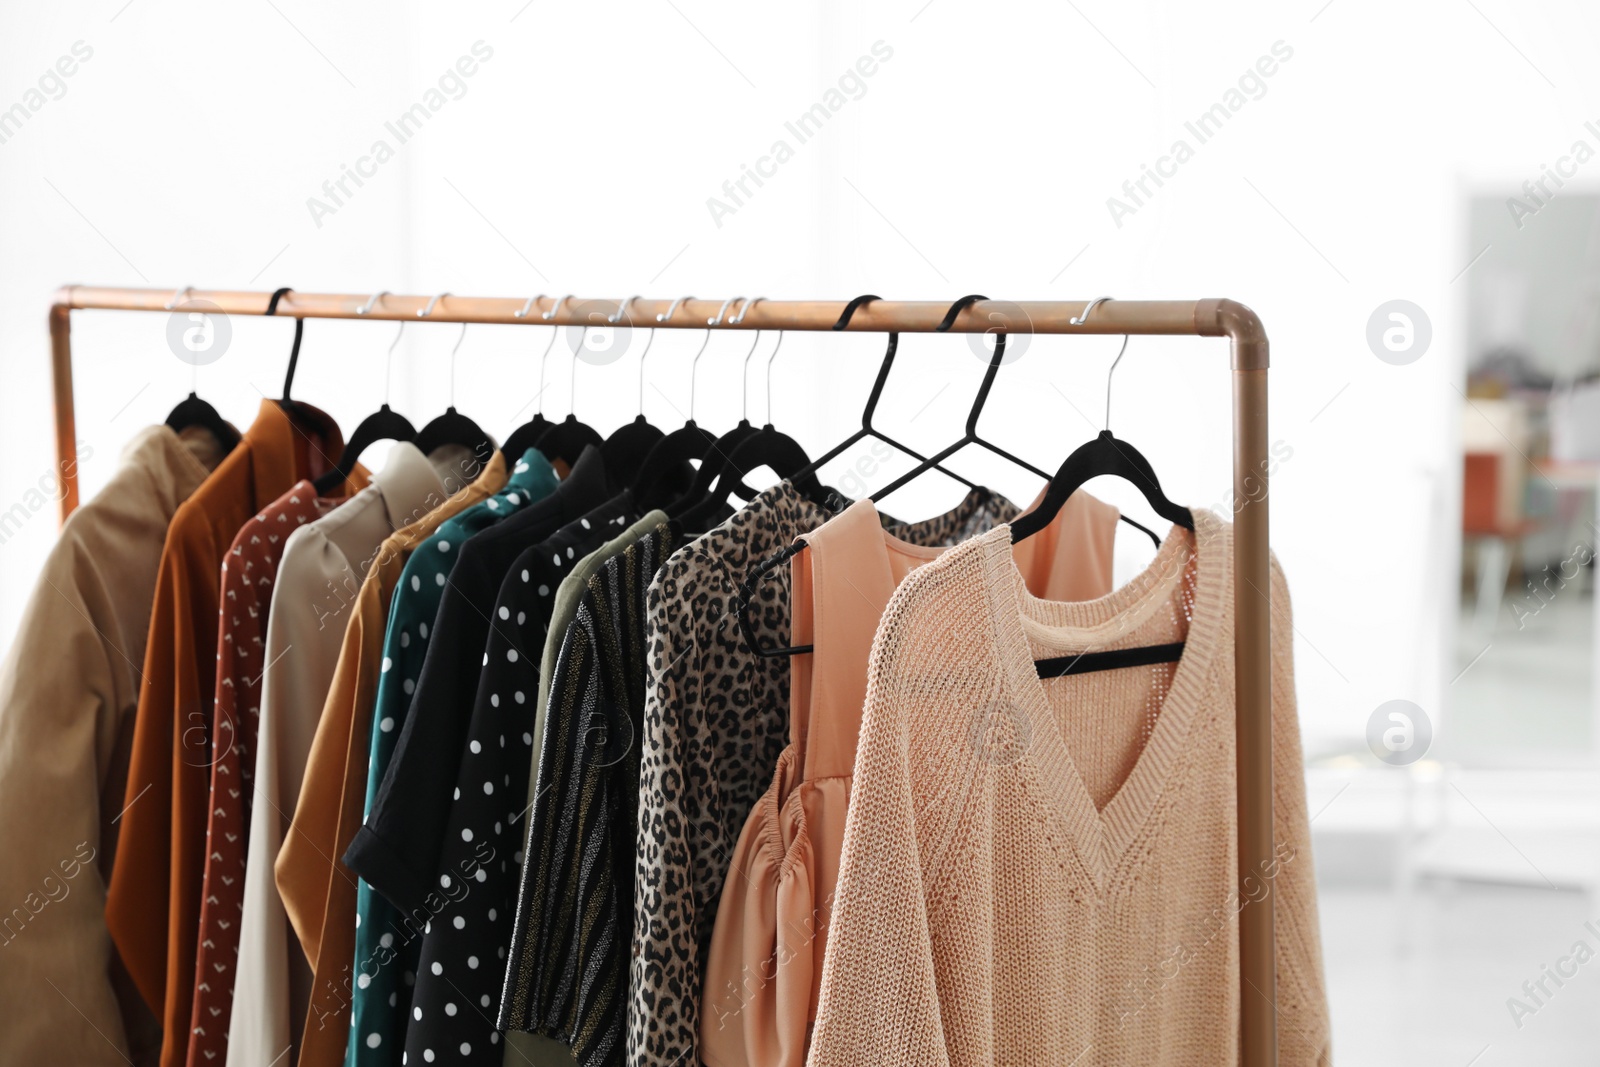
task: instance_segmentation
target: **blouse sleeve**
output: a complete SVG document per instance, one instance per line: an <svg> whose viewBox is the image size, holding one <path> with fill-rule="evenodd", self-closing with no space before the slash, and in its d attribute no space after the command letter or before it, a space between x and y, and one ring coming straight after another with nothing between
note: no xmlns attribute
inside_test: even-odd
<svg viewBox="0 0 1600 1067"><path fill-rule="evenodd" d="M903 710L881 678L892 675L893 645L876 650L863 719L832 920L828 935L816 1022L808 1062L809 1067L837 1067L882 1065L946 1067L950 1062L945 1045L936 980L908 755L909 741Z"/></svg>

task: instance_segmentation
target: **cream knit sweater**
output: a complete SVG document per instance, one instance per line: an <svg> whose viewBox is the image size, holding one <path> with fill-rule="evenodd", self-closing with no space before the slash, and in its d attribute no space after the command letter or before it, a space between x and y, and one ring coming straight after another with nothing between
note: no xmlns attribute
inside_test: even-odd
<svg viewBox="0 0 1600 1067"><path fill-rule="evenodd" d="M1167 1065L1190 1067L1237 1063L1239 1000L1232 647L1231 526L1197 509L1195 534L1175 529L1149 568L1130 584L1092 603L1049 602L1030 596L1012 560L1009 527L1001 526L911 574L892 599L877 634L809 1065ZM1258 879L1276 904L1279 1062L1286 1067L1329 1063L1329 1039L1292 672L1292 631L1287 590L1275 560L1272 569L1276 861ZM1136 646L1186 640L1180 663L1040 680L1033 659L1080 650Z"/></svg>

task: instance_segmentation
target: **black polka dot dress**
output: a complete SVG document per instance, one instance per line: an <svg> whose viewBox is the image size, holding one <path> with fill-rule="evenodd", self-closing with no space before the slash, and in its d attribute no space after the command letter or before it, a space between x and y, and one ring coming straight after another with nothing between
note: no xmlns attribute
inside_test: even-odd
<svg viewBox="0 0 1600 1067"><path fill-rule="evenodd" d="M499 1067L505 1053L496 1020L519 878L541 658L556 588L577 562L612 539L636 519L630 499L622 497L599 507L518 557L503 580L493 613L464 750L461 754L434 885L434 897L442 904L425 929L405 1045L405 1063L472 1063Z"/></svg>

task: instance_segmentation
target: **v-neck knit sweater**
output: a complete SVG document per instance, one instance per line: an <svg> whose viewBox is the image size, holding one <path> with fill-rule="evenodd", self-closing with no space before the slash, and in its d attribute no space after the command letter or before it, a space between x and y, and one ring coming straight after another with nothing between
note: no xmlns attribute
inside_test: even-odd
<svg viewBox="0 0 1600 1067"><path fill-rule="evenodd" d="M810 1062L813 1067L851 1064L1178 1065L1237 1063L1239 1009L1238 910L1236 853L1231 525L1196 509L1194 534L1174 529L1149 568L1127 586L1089 602L1044 601L1030 595L1012 556L1009 528L1001 525L916 571L897 589L876 634ZM1274 559L1272 571L1275 856L1255 879L1276 903L1279 1061L1285 1067L1328 1063L1330 1051L1292 671L1292 631L1286 585ZM1033 660L1075 651L1139 646L1185 640L1179 663L1040 680Z"/></svg>

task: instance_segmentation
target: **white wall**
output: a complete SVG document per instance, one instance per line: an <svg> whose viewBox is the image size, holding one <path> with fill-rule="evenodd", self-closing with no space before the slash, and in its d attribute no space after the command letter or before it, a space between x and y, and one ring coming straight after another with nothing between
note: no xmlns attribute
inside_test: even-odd
<svg viewBox="0 0 1600 1067"><path fill-rule="evenodd" d="M407 5L106 0L86 5L7 5L0 13L0 107L9 106L80 39L94 54L0 150L0 511L52 468L45 313L51 290L66 282L357 291L847 297L866 291L910 299L1234 296L1262 314L1274 340L1272 436L1294 451L1274 482L1274 542L1294 587L1300 697L1309 747L1358 738L1371 708L1393 696L1441 706L1456 536L1454 423L1461 352L1464 186L1514 188L1584 133L1597 12L1575 2L1114 4L902 0L783 8L688 0L654 3ZM1229 489L1229 398L1224 347L1213 341L1136 339L1117 377L1112 425L1151 456L1174 498L1209 504ZM121 443L185 393L189 370L165 349L162 317L94 313L74 318L85 491L104 483ZM1098 426L1114 339L1041 339L1000 377L985 426L1002 442L1049 468ZM778 418L814 450L844 435L866 393L879 344L870 338L790 337L779 360ZM928 448L954 437L982 367L960 339L906 338L881 419ZM389 327L310 322L297 393L352 421L376 405ZM460 407L503 434L533 393L541 330L478 328L463 345L455 388ZM479 40L494 52L424 129L319 227L305 204ZM279 384L290 326L237 321L230 356L200 372L201 391L241 424ZM422 419L443 405L453 327L412 327L397 365L396 407ZM1363 340L1372 308L1402 296L1433 317L1433 350L1410 367L1380 363ZM0 641L11 633L55 525L48 508L0 547ZM646 408L660 425L681 420L696 334L658 338ZM634 413L634 362L579 371L579 413L604 431ZM716 336L702 363L699 420L719 428L736 419L740 339ZM814 138L802 145L784 129L879 43L892 52ZM1207 144L1184 130L1281 41L1292 54ZM1183 137L1194 156L1119 228L1105 203ZM794 156L718 226L706 201L785 137ZM928 514L956 493L932 481L895 504L906 515ZM1020 498L1033 484L975 456L964 467ZM565 362L553 361L548 412L566 408Z"/></svg>

